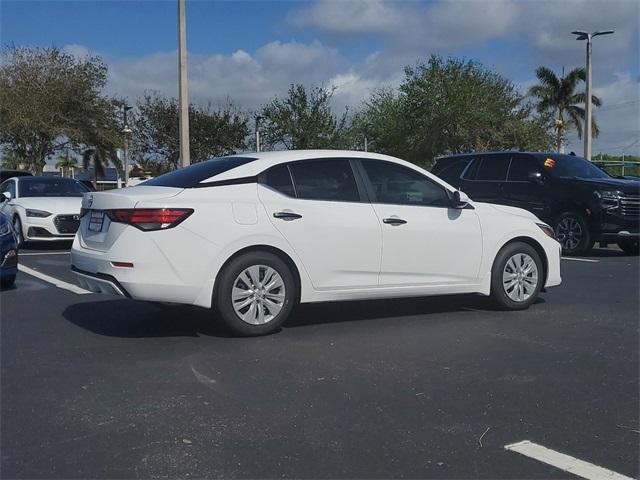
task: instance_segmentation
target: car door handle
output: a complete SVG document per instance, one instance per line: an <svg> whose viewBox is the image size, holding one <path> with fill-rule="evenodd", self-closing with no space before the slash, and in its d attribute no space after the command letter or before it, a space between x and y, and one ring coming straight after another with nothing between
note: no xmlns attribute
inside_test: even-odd
<svg viewBox="0 0 640 480"><path fill-rule="evenodd" d="M290 221L302 218L302 215L297 214L293 212L287 211L279 211L281 212L277 212L273 213L273 217L279 219L285 220L286 221Z"/></svg>
<svg viewBox="0 0 640 480"><path fill-rule="evenodd" d="M407 223L407 221L395 216L394 217L390 217L386 218L383 219L383 223L388 224L393 226L397 226L402 225Z"/></svg>

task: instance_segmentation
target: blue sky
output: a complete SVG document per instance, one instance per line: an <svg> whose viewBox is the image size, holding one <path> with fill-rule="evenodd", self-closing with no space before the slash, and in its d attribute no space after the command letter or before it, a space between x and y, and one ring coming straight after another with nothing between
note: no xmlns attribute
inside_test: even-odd
<svg viewBox="0 0 640 480"><path fill-rule="evenodd" d="M392 2L384 0L309 1L305 2L187 0L188 40L191 96L194 101L221 104L230 101L247 110L256 109L275 95L283 95L291 82L336 86L335 107L357 109L375 87L399 84L404 66L435 53L476 59L514 80L524 90L535 82L534 69L542 64L559 71L584 64L584 43L575 41L569 31L576 29L616 29L616 35L597 38L594 44L594 88L604 101L602 111L596 113L602 132L593 149L619 153L640 137L639 66L639 3L631 0L473 0ZM176 95L177 1L128 0L114 1L22 1L2 0L0 40L5 44L41 46L57 45L77 55L100 54L110 66L109 92L134 99L145 91L156 90L169 95ZM571 137L569 148L581 152L580 142ZM638 142L626 153L640 153Z"/></svg>

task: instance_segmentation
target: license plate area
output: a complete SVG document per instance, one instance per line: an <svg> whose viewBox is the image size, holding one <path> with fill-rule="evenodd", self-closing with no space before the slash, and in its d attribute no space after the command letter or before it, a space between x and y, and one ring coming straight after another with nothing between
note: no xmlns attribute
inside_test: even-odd
<svg viewBox="0 0 640 480"><path fill-rule="evenodd" d="M88 229L93 232L101 232L104 224L104 220L105 214L103 211L96 211L92 210L90 214L89 224Z"/></svg>

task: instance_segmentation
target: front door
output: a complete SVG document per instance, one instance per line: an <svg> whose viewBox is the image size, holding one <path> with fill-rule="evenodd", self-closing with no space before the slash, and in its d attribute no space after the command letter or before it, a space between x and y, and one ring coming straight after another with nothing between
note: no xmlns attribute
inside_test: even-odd
<svg viewBox="0 0 640 480"><path fill-rule="evenodd" d="M548 200L548 180L546 172L543 172L536 160L525 154L514 154L510 164L507 181L504 185L504 204L524 209L533 213L540 218L544 219L547 215L546 205ZM539 181L535 181L530 178L531 173L540 173L541 177Z"/></svg>
<svg viewBox="0 0 640 480"><path fill-rule="evenodd" d="M450 208L447 193L443 187L419 171L394 163L377 160L361 160L365 181L369 184L374 208L382 226L383 249L380 279L380 286L406 286L460 284L477 283L482 254L482 240L479 220L473 208L457 209Z"/></svg>

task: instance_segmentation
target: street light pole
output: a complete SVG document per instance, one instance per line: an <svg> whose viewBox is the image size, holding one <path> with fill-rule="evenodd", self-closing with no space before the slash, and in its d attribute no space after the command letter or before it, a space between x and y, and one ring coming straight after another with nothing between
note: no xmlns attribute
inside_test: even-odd
<svg viewBox="0 0 640 480"><path fill-rule="evenodd" d="M128 121L127 114L132 108L131 106L125 104L123 107L123 114L124 126L122 131L124 136L123 147L123 155L124 177L124 183L125 189L128 185L129 174L128 163L128 136L132 131L128 125Z"/></svg>
<svg viewBox="0 0 640 480"><path fill-rule="evenodd" d="M180 154L181 166L185 167L190 165L189 126L189 106L188 91L187 68L186 31L186 23L185 0L178 0L179 32L179 104L180 108L179 121L179 132Z"/></svg>
<svg viewBox="0 0 640 480"><path fill-rule="evenodd" d="M575 31L571 34L578 35L576 40L587 40L586 51L585 105L584 136L584 156L587 160L591 160L592 148L592 61L592 39L596 36L600 35L613 34L615 31L610 30L606 31L598 31L590 34L584 31Z"/></svg>
<svg viewBox="0 0 640 480"><path fill-rule="evenodd" d="M259 131L260 125L260 121L264 118L261 116L256 116L255 119L255 136L256 148L256 152L260 152L261 151L260 138L260 129Z"/></svg>

